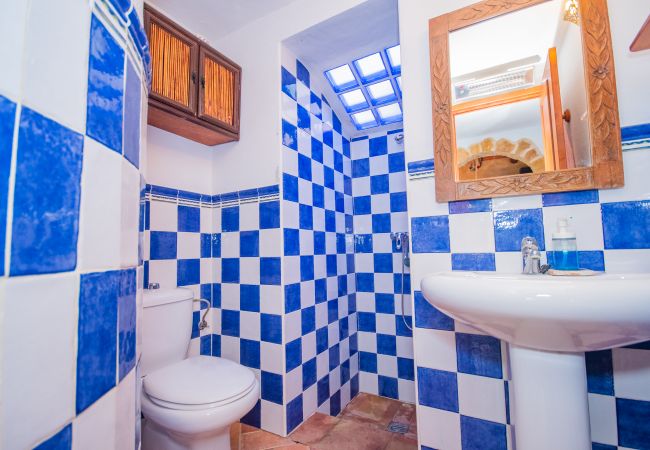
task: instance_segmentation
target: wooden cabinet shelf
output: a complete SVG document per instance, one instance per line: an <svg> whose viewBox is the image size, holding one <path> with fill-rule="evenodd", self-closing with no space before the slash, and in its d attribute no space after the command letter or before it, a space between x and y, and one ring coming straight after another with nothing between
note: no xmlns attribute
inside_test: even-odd
<svg viewBox="0 0 650 450"><path fill-rule="evenodd" d="M145 4L145 26L149 40L152 60L152 84L149 100L148 124L152 125L206 145L215 145L238 140L240 131L241 67L204 43L187 31L149 6Z"/></svg>

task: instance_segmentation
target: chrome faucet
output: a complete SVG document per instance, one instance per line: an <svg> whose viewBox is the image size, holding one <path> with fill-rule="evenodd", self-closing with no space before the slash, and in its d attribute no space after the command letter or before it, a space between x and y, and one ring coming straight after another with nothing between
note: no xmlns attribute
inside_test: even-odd
<svg viewBox="0 0 650 450"><path fill-rule="evenodd" d="M521 244L521 248L523 268L522 274L534 275L542 273L541 266L541 255L538 244L535 238L528 236L523 238Z"/></svg>

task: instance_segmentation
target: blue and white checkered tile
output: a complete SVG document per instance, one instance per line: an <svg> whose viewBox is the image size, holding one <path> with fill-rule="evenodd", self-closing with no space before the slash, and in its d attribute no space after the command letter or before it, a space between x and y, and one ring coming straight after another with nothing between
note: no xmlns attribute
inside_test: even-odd
<svg viewBox="0 0 650 450"><path fill-rule="evenodd" d="M646 151L624 152L627 186L620 190L587 191L457 202L446 204L417 202L411 210L413 303L415 311L415 346L418 399L418 419L423 426L419 428L420 445L436 448L471 447L489 434L497 448L511 448L507 354L503 344L447 317L429 304L418 290L422 277L428 273L447 270L473 270L517 273L521 271L519 246L522 236L535 236L544 251L550 248L552 235L559 217L568 217L577 237L581 267L614 272L650 272L650 198L644 178L650 167L650 154ZM594 449L646 448L650 438L650 405L650 395L646 381L650 364L650 345L644 343L629 347L587 354L587 370ZM432 198L433 179L410 181L409 194L411 199Z"/></svg>
<svg viewBox="0 0 650 450"><path fill-rule="evenodd" d="M392 135L402 130L352 140L351 147L352 160L355 245L355 263L357 283L357 300L359 332L360 386L361 391L411 402L415 401L413 341L411 332L405 324L411 322L410 274L407 266L403 279L401 252L391 240L390 232L408 232L406 192L406 179L403 144L397 143ZM404 320L402 316L401 293L404 286Z"/></svg>
<svg viewBox="0 0 650 450"><path fill-rule="evenodd" d="M290 432L317 410L336 416L358 390L356 344L356 313L352 219L350 143L342 134L340 122L318 89L317 82L302 63L285 55L285 63L282 69L283 124L283 256L285 373L284 395L286 403L286 433Z"/></svg>

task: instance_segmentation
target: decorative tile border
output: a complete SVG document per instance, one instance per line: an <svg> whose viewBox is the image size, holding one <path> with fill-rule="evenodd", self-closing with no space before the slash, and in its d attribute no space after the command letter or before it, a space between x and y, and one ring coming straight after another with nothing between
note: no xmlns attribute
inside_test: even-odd
<svg viewBox="0 0 650 450"><path fill-rule="evenodd" d="M244 190L214 195L199 194L194 192L147 184L145 190L146 200L152 200L180 204L188 206L200 206L212 208L219 208L233 206L250 203L259 203L271 201L279 199L279 185L274 185Z"/></svg>
<svg viewBox="0 0 650 450"><path fill-rule="evenodd" d="M650 123L626 127L622 127L621 131L622 139L622 147L623 151L643 149L650 149ZM434 160L432 158L410 162L408 164L408 171L409 179L427 178L434 176Z"/></svg>

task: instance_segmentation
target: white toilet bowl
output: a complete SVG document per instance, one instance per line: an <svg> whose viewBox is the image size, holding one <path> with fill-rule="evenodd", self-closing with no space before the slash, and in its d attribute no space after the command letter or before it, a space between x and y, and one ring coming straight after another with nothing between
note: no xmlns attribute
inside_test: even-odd
<svg viewBox="0 0 650 450"><path fill-rule="evenodd" d="M143 425L143 450L230 450L230 425L236 422L254 407L259 398L259 384L251 370L241 365L222 358L203 356L199 356L186 359L148 374L143 380L142 399L142 411L145 418Z"/></svg>

